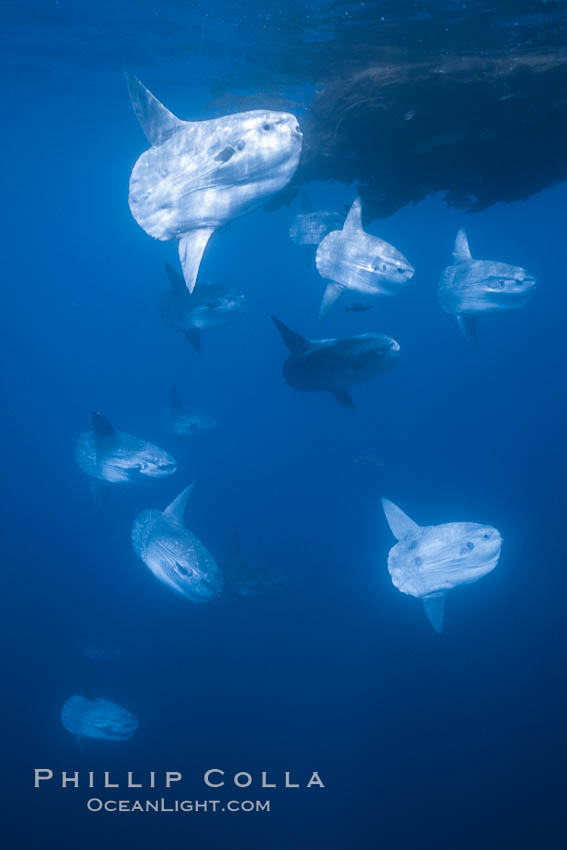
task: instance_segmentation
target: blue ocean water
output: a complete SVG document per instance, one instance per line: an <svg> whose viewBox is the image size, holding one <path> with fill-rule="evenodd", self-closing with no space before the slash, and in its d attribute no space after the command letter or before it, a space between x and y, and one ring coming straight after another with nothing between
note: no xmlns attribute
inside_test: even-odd
<svg viewBox="0 0 567 850"><path fill-rule="evenodd" d="M311 46L356 42L349 22L358 9L342 4L288 4L276 14L257 5L128 2L122 3L6 3L3 102L3 307L0 316L4 346L4 703L5 846L12 848L200 848L451 848L560 846L564 821L565 596L564 539L565 416L564 259L566 188L561 182L519 202L498 202L474 214L447 205L439 193L368 224L368 230L398 246L417 269L408 290L355 317L336 306L322 328L316 319L324 284L287 235L300 200L256 211L214 235L204 255L199 280L226 283L248 294L247 313L227 327L204 334L201 355L160 321L159 304L167 283L162 261L177 262L175 245L154 242L137 226L128 209L128 179L135 160L148 146L129 103L122 70L128 66L177 115L198 120L243 107L247 100L294 103L300 123L306 119L322 65ZM276 593L193 605L160 585L132 552L130 524L140 509L163 506L195 479L186 522L223 566L235 529L249 558L284 572L287 586ZM504 540L499 567L482 581L449 596L444 635L434 634L419 602L393 589L385 564L393 539L380 507L381 496L391 498L422 525L468 519L497 526ZM87 788L33 787L33 769L114 773L182 770L185 799L211 799L201 777L209 767L255 775L252 789L223 791L224 799L272 799L270 813L89 814ZM296 394L281 377L286 351L270 319L272 313L306 336L342 336L377 329L398 339L402 356L391 371L353 390L357 411L343 410L329 394ZM465 226L474 255L510 261L532 271L538 290L526 308L481 321L477 346L469 347L436 301L436 281L451 255L455 233ZM74 442L98 409L120 429L153 440L179 458L176 476L151 488L114 491L100 509L74 459ZM90 742L81 751L60 722L61 707L70 694L90 692L126 706L140 718L140 729L128 743ZM217 429L181 442L162 433L159 414L174 384L187 402L215 416ZM342 211L356 196L356 183L311 181L309 191L316 207ZM257 781L264 770L280 784L286 770L302 785L318 770L326 788L262 791ZM101 663L85 657L80 640L93 635L121 650ZM361 454L374 454L385 462L379 469L352 463ZM510 49L510 24L500 36Z"/></svg>

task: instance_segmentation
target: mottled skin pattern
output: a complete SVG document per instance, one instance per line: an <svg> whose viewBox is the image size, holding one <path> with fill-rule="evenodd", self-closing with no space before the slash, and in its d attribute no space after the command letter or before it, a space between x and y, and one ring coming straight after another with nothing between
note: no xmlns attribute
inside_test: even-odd
<svg viewBox="0 0 567 850"><path fill-rule="evenodd" d="M321 211L323 212L319 212L301 213L297 214L289 230L290 239L296 244L305 245L318 245L325 236L332 231L335 231L342 227L343 222L343 218L339 213Z"/></svg>
<svg viewBox="0 0 567 850"><path fill-rule="evenodd" d="M132 533L132 542L136 553L158 579L176 592L195 602L203 602L211 600L220 594L223 588L223 579L216 562L204 546L192 532L179 522L168 518L164 512L152 508L141 512L134 522Z"/></svg>
<svg viewBox="0 0 567 850"><path fill-rule="evenodd" d="M151 443L118 431L106 436L98 436L91 430L80 435L76 447L75 455L77 463L81 470L91 477L107 484L133 484L152 479L167 478L177 470L177 462L169 453Z"/></svg>
<svg viewBox="0 0 567 850"><path fill-rule="evenodd" d="M62 710L61 717L63 726L73 735L94 739L115 741L126 740L133 736L139 725L138 719L129 711L116 704L104 699L89 699L82 696L73 696L67 700Z"/></svg>
<svg viewBox="0 0 567 850"><path fill-rule="evenodd" d="M403 593L420 598L454 589L458 586L474 582L493 570L499 559L502 541L499 532L494 528L474 523L457 523L418 528L415 533L410 533L390 550L388 558L388 568L394 585Z"/></svg>

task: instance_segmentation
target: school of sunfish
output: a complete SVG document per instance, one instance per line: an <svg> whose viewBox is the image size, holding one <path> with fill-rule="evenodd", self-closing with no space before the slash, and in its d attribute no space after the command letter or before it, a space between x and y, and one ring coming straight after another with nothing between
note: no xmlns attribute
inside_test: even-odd
<svg viewBox="0 0 567 850"><path fill-rule="evenodd" d="M178 119L132 74L126 76L133 109L151 146L138 158L129 180L129 204L133 217L146 233L160 241L177 240L182 273L165 263L169 287L161 300L161 318L170 328L185 335L196 350L201 351L201 332L221 327L244 314L247 296L225 284L196 283L203 253L213 231L255 209L289 184L299 164L303 135L294 114L269 110L255 110L197 122ZM134 553L164 587L192 603L210 603L222 596L256 597L285 587L286 577L268 564L256 565L243 556L238 533L233 534L230 554L221 565L185 523L185 508L194 486L188 485L163 509L148 507L135 516L130 534ZM415 269L397 247L363 229L361 199L355 198L346 217L336 210L315 210L304 189L300 210L289 227L289 235L326 284L318 317L323 320L343 293L354 295L359 299L344 313L366 314L381 296L395 296L406 289L415 276ZM383 509L395 542L386 559L392 583L401 593L421 599L435 633L443 631L445 598L450 591L479 580L497 567L503 539L495 527L473 522L449 522L421 527L391 501L383 498ZM271 317L289 353L283 365L283 378L300 393L329 393L342 407L354 409L351 387L369 381L394 366L401 353L398 341L376 329L345 338L310 339ZM525 307L535 290L535 278L523 268L498 261L474 260L464 230L458 231L451 264L442 273L436 294L443 310L456 318L467 341L475 342L477 317ZM144 438L119 431L99 412L91 414L91 428L78 436L75 452L76 463L96 487L134 486L167 479L177 471L177 460L168 452ZM62 725L79 740L125 741L135 735L139 720L130 711L106 699L76 695L66 700L61 713ZM162 429L172 437L186 437L215 428L215 418L185 406L174 387L161 417ZM118 656L88 643L82 654L98 661ZM374 455L359 455L353 462L381 468L384 463Z"/></svg>

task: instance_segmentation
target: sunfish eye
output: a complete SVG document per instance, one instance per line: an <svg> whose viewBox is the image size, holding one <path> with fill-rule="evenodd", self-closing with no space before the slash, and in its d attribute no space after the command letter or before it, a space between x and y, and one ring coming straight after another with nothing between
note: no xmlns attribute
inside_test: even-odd
<svg viewBox="0 0 567 850"><path fill-rule="evenodd" d="M415 558L414 562L416 566L421 566L423 562L422 558L418 556L418 557Z"/></svg>
<svg viewBox="0 0 567 850"><path fill-rule="evenodd" d="M240 139L236 142L236 145L237 149L241 151L242 150L246 147L246 144L244 140Z"/></svg>
<svg viewBox="0 0 567 850"><path fill-rule="evenodd" d="M490 535L488 533L484 533L486 534L483 534L483 539L486 540L490 539Z"/></svg>
<svg viewBox="0 0 567 850"><path fill-rule="evenodd" d="M468 543L467 541L466 548L470 551L471 551L475 548L473 543L469 541Z"/></svg>
<svg viewBox="0 0 567 850"><path fill-rule="evenodd" d="M387 266L386 263L382 263L381 268L381 270L385 272L387 270Z"/></svg>
<svg viewBox="0 0 567 850"><path fill-rule="evenodd" d="M265 122L264 123L262 129L267 132L271 131L273 128L273 123L267 121Z"/></svg>

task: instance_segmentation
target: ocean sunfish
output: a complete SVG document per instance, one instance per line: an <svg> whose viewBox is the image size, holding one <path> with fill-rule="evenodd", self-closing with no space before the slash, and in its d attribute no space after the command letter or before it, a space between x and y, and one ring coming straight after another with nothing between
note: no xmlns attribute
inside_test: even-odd
<svg viewBox="0 0 567 850"><path fill-rule="evenodd" d="M168 452L149 442L116 430L101 413L96 412L91 415L91 429L78 437L75 453L76 461L81 470L92 478L106 485L137 484L149 480L170 477L177 470L177 461Z"/></svg>
<svg viewBox="0 0 567 850"><path fill-rule="evenodd" d="M356 198L341 229L329 233L319 244L316 255L316 265L319 273L328 283L322 302L319 316L322 320L345 290L373 296L380 295L395 295L405 288L413 276L415 271L409 262L395 247L383 240L364 231L362 227L360 198Z"/></svg>
<svg viewBox="0 0 567 850"><path fill-rule="evenodd" d="M132 541L135 552L157 578L172 590L194 602L206 602L220 595L223 588L223 577L213 557L199 540L182 522L187 501L194 485L190 484L162 511L155 509L144 510L135 519L132 530Z"/></svg>
<svg viewBox="0 0 567 850"><path fill-rule="evenodd" d="M104 699L86 697L77 695L71 697L65 702L61 714L61 721L66 730L79 739L86 738L99 740L122 741L130 739L137 730L139 722L136 716L126 709L114 703Z"/></svg>
<svg viewBox="0 0 567 850"><path fill-rule="evenodd" d="M220 327L239 317L246 307L246 296L226 286L214 284L201 284L197 290L191 294L187 290L183 279L166 261L165 265L171 288L163 295L161 303L161 317L168 326L183 333L197 351L201 351L201 332L208 329Z"/></svg>
<svg viewBox="0 0 567 850"><path fill-rule="evenodd" d="M477 581L496 567L500 556L502 540L500 533L493 527L475 523L456 522L433 526L420 527L397 506L387 499L383 499L382 503L390 529L398 541L389 552L388 569L394 586L403 593L422 599L428 619L438 633L442 632L445 594L454 588Z"/></svg>
<svg viewBox="0 0 567 850"><path fill-rule="evenodd" d="M295 244L306 246L317 246L328 233L342 227L344 222L344 215L330 211L315 211L308 194L304 188L301 197L301 212L296 215L289 229L289 236Z"/></svg>
<svg viewBox="0 0 567 850"><path fill-rule="evenodd" d="M177 390L174 386L171 392L170 401L168 407L164 409L162 416L162 422L165 431L176 436L185 436L210 431L216 427L216 420L211 416L185 407L182 402Z"/></svg>
<svg viewBox="0 0 567 850"><path fill-rule="evenodd" d="M476 321L478 316L487 312L498 312L521 308L525 305L535 290L535 279L523 268L499 262L474 260L471 254L465 230L458 230L453 255L453 263L444 270L438 286L438 299L445 312L455 316L463 334L469 342L474 341L476 334Z"/></svg>
<svg viewBox="0 0 567 850"><path fill-rule="evenodd" d="M285 379L294 389L305 392L322 391L330 392L343 407L354 409L354 405L349 388L354 384L369 380L393 365L399 354L400 346L394 339L382 333L372 332L349 338L317 340L311 340L293 331L277 318L271 317L291 355L284 363L283 371Z"/></svg>
<svg viewBox="0 0 567 850"><path fill-rule="evenodd" d="M285 586L285 580L280 571L273 567L256 564L243 555L240 540L240 536L236 531L232 537L230 558L223 570L227 586L233 593L244 597L261 595Z"/></svg>
<svg viewBox="0 0 567 850"><path fill-rule="evenodd" d="M187 288L192 293L206 244L214 230L261 205L268 197L284 188L296 171L302 147L302 136L296 117L284 112L256 110L198 122L180 120L162 105L134 76L127 73L127 82L134 111L152 147L141 155L134 166L129 183L129 205L135 220L150 236L163 241L179 239L179 255Z"/></svg>

